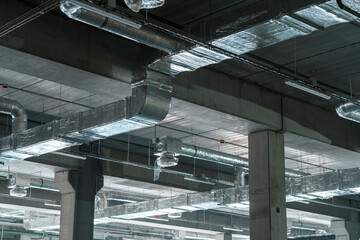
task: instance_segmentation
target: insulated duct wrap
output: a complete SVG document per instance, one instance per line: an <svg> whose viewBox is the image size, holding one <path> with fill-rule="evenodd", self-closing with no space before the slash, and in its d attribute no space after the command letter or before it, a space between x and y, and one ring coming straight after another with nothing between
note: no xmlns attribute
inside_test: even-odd
<svg viewBox="0 0 360 240"><path fill-rule="evenodd" d="M322 29L337 24L344 23L356 20L354 16L340 9L337 5L336 0L332 0L321 4L316 5L300 10L289 15L282 16L278 18L269 20L254 26L235 33L233 28L225 29L218 29L223 37L210 42L209 43L221 49L240 55L249 52L300 36L304 36L320 29L318 29L293 17L293 15L299 16L307 21L319 26ZM217 63L231 58L225 55L196 45L189 50L166 56L152 64L151 67L155 69L172 75L176 75L182 72L188 71L192 71L205 66ZM346 5L354 9L358 9L360 4L356 1L347 0Z"/></svg>
<svg viewBox="0 0 360 240"><path fill-rule="evenodd" d="M174 76L182 72L191 71L213 64L219 63L230 58L227 54L218 52L202 46L190 46L183 41L175 38L166 34L117 15L111 14L107 10L100 8L96 5L77 0L68 0L61 3L61 9L68 17L132 40L166 52L171 54L159 59L149 66L154 70ZM335 0L331 0L317 5L314 5L287 15L282 15L277 18L266 21L234 33L234 27L215 29L223 37L209 42L211 45L232 53L240 55L252 51L278 43L295 37L308 35L313 32L336 24L348 22L356 20L357 18L339 8ZM358 9L360 4L355 1L347 0L345 3L351 8ZM247 20L258 17L258 13L247 17Z"/></svg>
<svg viewBox="0 0 360 240"><path fill-rule="evenodd" d="M160 156L161 154L166 152L174 154L175 156L179 156L179 155L188 157L193 158L199 159L216 163L220 163L244 168L249 168L248 160L245 158L221 152L203 148L196 146L183 143L181 140L167 136L165 136L160 138L158 143L156 144L155 155ZM303 176L308 174L286 169L286 177L298 177Z"/></svg>
<svg viewBox="0 0 360 240"><path fill-rule="evenodd" d="M249 190L248 185L231 188L213 190L209 192L203 192L180 195L169 198L165 198L152 200L129 204L118 205L102 209L95 210L95 224L114 222L118 219L123 220L135 219L153 216L185 212L219 208L224 206L234 208L239 208L245 210L249 208ZM309 200L319 198L330 198L330 197L356 194L360 194L360 168L354 168L320 174L312 175L296 178L286 178L286 202ZM59 216L57 220L51 218L45 227L43 219L31 219L27 225L31 226L31 230L55 229L59 227Z"/></svg>
<svg viewBox="0 0 360 240"><path fill-rule="evenodd" d="M342 0L342 3L346 6L350 8L359 13L360 13L360 1L358 0Z"/></svg>
<svg viewBox="0 0 360 240"><path fill-rule="evenodd" d="M73 115L67 118L55 121L18 133L0 139L1 150L0 157L1 161L19 160L55 151L83 143L106 138L115 135L152 125L162 120L167 114L170 105L171 95L171 87L159 83L148 79L138 83L133 86L133 92L132 96L116 102L91 110Z"/></svg>
<svg viewBox="0 0 360 240"><path fill-rule="evenodd" d="M25 108L20 104L17 101L5 98L0 98L0 113L7 114L11 116L12 118L12 133L17 133L23 131L27 129L27 114Z"/></svg>
<svg viewBox="0 0 360 240"><path fill-rule="evenodd" d="M104 9L102 9L93 4L84 2L83 1L69 0L61 3L60 8L69 18L82 22L117 35L143 44L169 53L173 53L181 50L185 48L185 42L177 40L177 39L160 32L136 22L114 14L110 14Z"/></svg>

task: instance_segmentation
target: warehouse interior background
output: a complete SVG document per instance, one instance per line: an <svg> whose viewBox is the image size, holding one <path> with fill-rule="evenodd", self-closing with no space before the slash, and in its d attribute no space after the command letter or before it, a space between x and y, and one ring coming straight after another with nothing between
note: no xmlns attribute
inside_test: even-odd
<svg viewBox="0 0 360 240"><path fill-rule="evenodd" d="M40 239L53 240L85 239L124 240L137 239L266 240L296 239L301 240L360 240L360 79L360 0L186 0L13 0L0 3L0 239Z"/></svg>

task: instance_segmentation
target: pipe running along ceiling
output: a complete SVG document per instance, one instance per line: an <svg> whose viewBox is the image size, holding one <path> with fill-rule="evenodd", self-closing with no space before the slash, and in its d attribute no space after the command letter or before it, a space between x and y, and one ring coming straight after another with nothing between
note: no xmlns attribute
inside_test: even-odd
<svg viewBox="0 0 360 240"><path fill-rule="evenodd" d="M212 150L207 149L192 145L183 143L181 140L168 136L165 136L160 138L155 147L155 155L160 156L165 153L173 154L174 157L179 156L179 155L202 160L234 166L248 169L249 166L248 159L241 157ZM288 169L286 169L285 175L288 177L298 177L303 176L308 174L295 171Z"/></svg>

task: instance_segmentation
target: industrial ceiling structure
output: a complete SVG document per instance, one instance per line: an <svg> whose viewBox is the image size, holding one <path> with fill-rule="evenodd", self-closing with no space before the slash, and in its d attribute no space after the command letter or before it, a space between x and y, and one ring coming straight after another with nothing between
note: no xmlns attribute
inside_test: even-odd
<svg viewBox="0 0 360 240"><path fill-rule="evenodd" d="M223 239L282 240L287 239L320 240L341 239L358 240L360 236L360 105L357 98L360 93L360 0L186 0L13 0L0 2L0 223L0 239L62 239L94 239L115 240L138 239Z"/></svg>

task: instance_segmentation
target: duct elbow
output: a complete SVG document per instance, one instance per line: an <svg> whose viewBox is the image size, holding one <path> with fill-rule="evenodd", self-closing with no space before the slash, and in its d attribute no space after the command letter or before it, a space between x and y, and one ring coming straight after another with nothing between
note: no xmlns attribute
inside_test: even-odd
<svg viewBox="0 0 360 240"><path fill-rule="evenodd" d="M164 75L156 78L158 80L152 80L152 77L147 76L145 80L133 84L132 95L130 98L131 119L140 122L151 124L155 124L163 120L167 116L171 103L172 92L172 88L170 85L170 79L168 75Z"/></svg>
<svg viewBox="0 0 360 240"><path fill-rule="evenodd" d="M13 133L17 133L23 131L27 129L27 114L25 109L21 104L14 100L4 98L0 98L0 112L6 114L11 115L12 119L12 131Z"/></svg>

